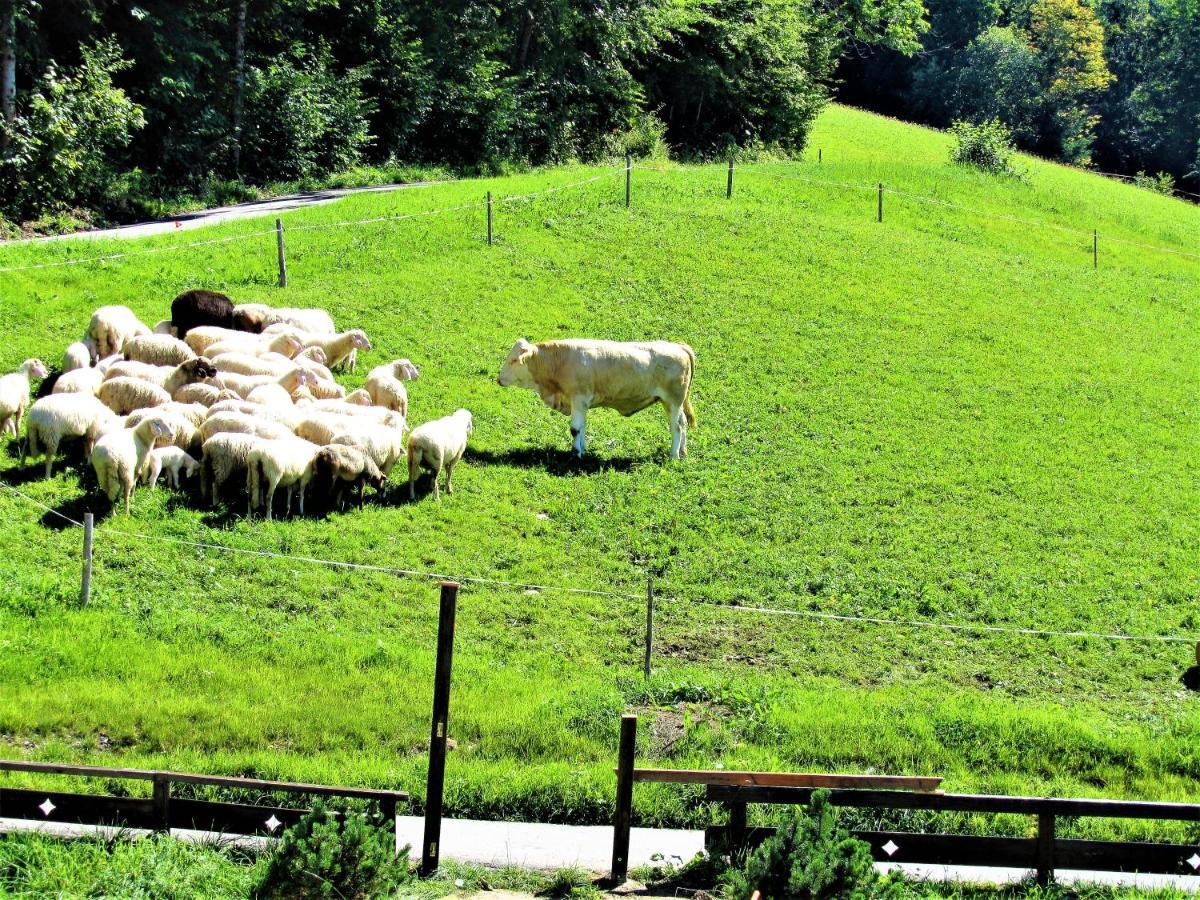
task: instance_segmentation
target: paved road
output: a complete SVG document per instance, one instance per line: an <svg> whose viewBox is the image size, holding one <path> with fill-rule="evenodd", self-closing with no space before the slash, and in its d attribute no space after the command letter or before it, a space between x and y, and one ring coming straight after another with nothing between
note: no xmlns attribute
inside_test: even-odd
<svg viewBox="0 0 1200 900"><path fill-rule="evenodd" d="M266 200L254 201L183 214L172 219L59 235L46 236L30 239L35 242L96 238L135 238L195 229L224 222L246 218L277 215L283 212L331 203L353 194L387 192L430 185L434 182L414 182L357 188L333 189L288 195Z"/></svg>

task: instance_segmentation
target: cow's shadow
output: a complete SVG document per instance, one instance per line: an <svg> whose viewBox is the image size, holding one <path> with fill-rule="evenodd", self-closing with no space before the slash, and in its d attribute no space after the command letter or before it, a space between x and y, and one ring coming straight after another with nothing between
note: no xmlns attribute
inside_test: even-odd
<svg viewBox="0 0 1200 900"><path fill-rule="evenodd" d="M549 447L527 447L500 451L468 449L465 455L465 462L486 465L501 465L543 470L551 475L559 477L571 477L607 471L628 472L638 464L654 462L651 457L635 457L627 456L603 457L587 454L580 459L573 451Z"/></svg>
<svg viewBox="0 0 1200 900"><path fill-rule="evenodd" d="M1188 690L1200 692L1200 664L1188 668L1180 678L1180 681Z"/></svg>

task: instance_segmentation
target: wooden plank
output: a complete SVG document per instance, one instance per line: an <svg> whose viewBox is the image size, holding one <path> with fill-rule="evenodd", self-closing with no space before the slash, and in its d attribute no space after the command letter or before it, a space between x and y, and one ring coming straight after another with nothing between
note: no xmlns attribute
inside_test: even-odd
<svg viewBox="0 0 1200 900"><path fill-rule="evenodd" d="M693 784L806 788L885 789L927 792L937 790L943 780L939 777L804 773L793 773L652 769L635 769L634 781Z"/></svg>
<svg viewBox="0 0 1200 900"><path fill-rule="evenodd" d="M22 789L2 788L0 792L0 817L37 821L153 829L159 825L154 801L148 798L121 798L104 795L38 791Z"/></svg>
<svg viewBox="0 0 1200 900"><path fill-rule="evenodd" d="M632 816L632 791L636 744L637 715L628 714L622 716L620 728L616 795L614 812L613 847L610 875L615 884L623 884L627 878Z"/></svg>
<svg viewBox="0 0 1200 900"><path fill-rule="evenodd" d="M1053 878L1055 865L1056 819L1054 813L1039 813L1037 819L1038 825L1037 840L1036 881L1041 886L1047 886Z"/></svg>
<svg viewBox="0 0 1200 900"><path fill-rule="evenodd" d="M1194 876L1200 873L1187 861L1195 854L1200 854L1200 846L1183 844L1094 841L1086 840L1058 839L1055 844L1055 866L1059 869L1078 869L1117 872L1136 872L1160 874L1184 874Z"/></svg>
<svg viewBox="0 0 1200 900"><path fill-rule="evenodd" d="M420 871L421 877L429 877L437 871L440 863L440 840L444 793L444 784L448 734L448 713L452 680L452 666L458 585L452 582L442 582L440 588L440 600L431 731L427 772L426 805Z"/></svg>
<svg viewBox="0 0 1200 900"><path fill-rule="evenodd" d="M171 828L200 830L226 834L249 835L279 835L288 827L296 823L308 810L196 800L187 800L172 797L169 808L169 824ZM272 827L272 816L276 824Z"/></svg>
<svg viewBox="0 0 1200 900"><path fill-rule="evenodd" d="M1078 799L959 794L932 792L846 790L832 789L830 793L831 802L839 806L866 808L919 809L1038 815L1044 813L1065 816L1136 818L1159 820L1200 821L1200 804L1191 804L1082 798ZM716 802L743 801L749 803L776 804L805 804L811 796L813 788L799 788L725 785L712 785L707 788L706 799Z"/></svg>
<svg viewBox="0 0 1200 900"><path fill-rule="evenodd" d="M407 801L409 796L406 792L391 790L321 785L237 777L172 772L14 760L0 760L0 771L29 772L89 777L101 777L134 780L153 780L164 777L170 782L196 784L252 790L281 792L380 800L390 798L400 801Z"/></svg>

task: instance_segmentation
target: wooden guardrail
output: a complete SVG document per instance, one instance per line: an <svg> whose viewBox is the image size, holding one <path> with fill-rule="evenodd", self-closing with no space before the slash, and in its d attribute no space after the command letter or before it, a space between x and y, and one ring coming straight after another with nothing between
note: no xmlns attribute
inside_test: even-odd
<svg viewBox="0 0 1200 900"><path fill-rule="evenodd" d="M1040 883L1049 883L1056 868L1113 872L1200 875L1200 845L1063 839L1056 836L1059 817L1097 817L1200 822L1200 804L1115 800L955 794L938 791L942 779L924 777L638 769L634 765L637 716L623 716L618 764L612 876L618 882L627 878L633 783L641 781L705 785L707 800L725 804L729 813L729 826L706 828L706 847L738 853L764 839L773 829L747 827L748 804L806 804L816 789L829 788L831 804L843 807L1022 814L1036 817L1037 836L1028 838L889 831L851 831L853 835L869 843L875 860L883 862L1013 867L1034 870Z"/></svg>
<svg viewBox="0 0 1200 900"><path fill-rule="evenodd" d="M174 828L243 835L273 835L298 821L308 810L302 809L172 797L171 784L192 784L262 792L361 799L378 802L383 819L392 821L399 852L398 807L409 799L404 791L321 785L213 775L11 760L0 760L0 771L26 772L83 777L150 781L153 785L151 798L144 798L0 787L0 818L144 829L168 832Z"/></svg>

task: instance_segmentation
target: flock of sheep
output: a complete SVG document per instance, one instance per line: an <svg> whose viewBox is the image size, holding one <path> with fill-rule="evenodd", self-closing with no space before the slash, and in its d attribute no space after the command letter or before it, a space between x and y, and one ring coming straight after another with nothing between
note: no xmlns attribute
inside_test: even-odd
<svg viewBox="0 0 1200 900"><path fill-rule="evenodd" d="M438 475L444 469L447 493L452 492L452 470L463 454L474 423L467 409L422 425L407 435L408 394L404 383L418 378L418 369L406 358L372 368L363 387L348 394L333 378L333 370L355 370L358 352L372 349L367 335L358 328L339 333L330 315L321 309L274 309L261 304L234 305L223 293L194 289L174 298L170 319L148 328L125 306L106 306L95 310L83 339L67 347L60 372L50 373L40 360L30 358L14 373L0 377L0 431L19 439L23 419L27 430L20 457L44 455L47 478L64 441L81 440L100 487L115 506L122 499L127 514L135 485L141 480L153 487L164 472L173 487L199 471L201 497L214 503L235 477L245 478L248 516L261 508L272 519L276 490L286 488L288 513L295 493L303 516L307 491L328 508L355 494L361 506L364 485L383 492L394 464L407 458L410 499L422 468L433 471L433 494L439 498ZM29 397L35 379L43 379L31 406Z"/></svg>

